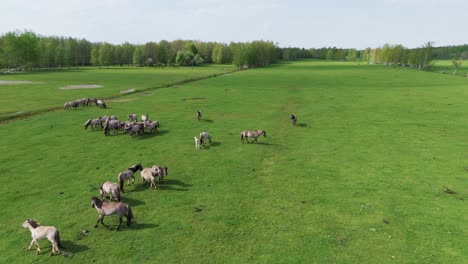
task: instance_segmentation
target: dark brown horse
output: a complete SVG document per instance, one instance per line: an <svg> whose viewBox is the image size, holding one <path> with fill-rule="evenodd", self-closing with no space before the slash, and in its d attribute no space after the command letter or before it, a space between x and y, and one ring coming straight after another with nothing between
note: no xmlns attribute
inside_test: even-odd
<svg viewBox="0 0 468 264"><path fill-rule="evenodd" d="M292 113L290 118L293 125L294 126L296 126L297 120L297 116L293 114Z"/></svg>

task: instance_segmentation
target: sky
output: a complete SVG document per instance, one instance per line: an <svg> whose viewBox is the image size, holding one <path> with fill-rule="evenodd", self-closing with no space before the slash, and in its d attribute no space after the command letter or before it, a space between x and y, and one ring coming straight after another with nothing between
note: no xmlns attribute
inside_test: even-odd
<svg viewBox="0 0 468 264"><path fill-rule="evenodd" d="M367 47L376 48L386 43L393 44L402 44L409 48L418 47L429 41L433 41L436 46L468 44L468 24L466 18L468 7L467 0L284 0L200 0L196 1L180 0L0 0L0 34L16 30L31 30L38 34L82 38L95 42L108 42L114 44L127 42L141 44L152 41L184 39L221 42L263 40L270 40L282 47L301 47L308 48L335 47L363 49Z"/></svg>

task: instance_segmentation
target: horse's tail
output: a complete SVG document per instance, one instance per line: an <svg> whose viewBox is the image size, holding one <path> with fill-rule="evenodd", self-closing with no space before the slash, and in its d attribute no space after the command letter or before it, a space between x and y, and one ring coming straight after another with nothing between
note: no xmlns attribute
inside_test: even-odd
<svg viewBox="0 0 468 264"><path fill-rule="evenodd" d="M245 133L241 132L241 142L245 141L244 140L244 134Z"/></svg>
<svg viewBox="0 0 468 264"><path fill-rule="evenodd" d="M121 172L118 177L120 185L119 187L122 191L123 193L124 191L124 180L121 174Z"/></svg>
<svg viewBox="0 0 468 264"><path fill-rule="evenodd" d="M65 249L61 243L59 232L57 229L54 237L55 242L56 242L59 249Z"/></svg>
<svg viewBox="0 0 468 264"><path fill-rule="evenodd" d="M120 194L121 190L120 187L117 187L116 195L115 193L118 202L122 201L121 200L121 196Z"/></svg>
<svg viewBox="0 0 468 264"><path fill-rule="evenodd" d="M132 221L134 218L133 214L132 213L131 207L128 204L127 206L127 210L128 208L127 215L127 225L130 225Z"/></svg>
<svg viewBox="0 0 468 264"><path fill-rule="evenodd" d="M85 127L85 131L90 124L91 122L91 119L87 120L87 121L84 126Z"/></svg>

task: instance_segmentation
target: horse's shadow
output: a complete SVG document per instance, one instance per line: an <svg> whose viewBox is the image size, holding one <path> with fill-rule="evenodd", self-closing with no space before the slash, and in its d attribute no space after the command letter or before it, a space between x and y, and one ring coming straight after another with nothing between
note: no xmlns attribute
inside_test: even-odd
<svg viewBox="0 0 468 264"><path fill-rule="evenodd" d="M133 207L139 206L141 205L145 205L146 203L142 201L134 199L127 197L123 197L121 198L122 202L123 202L127 203Z"/></svg>
<svg viewBox="0 0 468 264"><path fill-rule="evenodd" d="M213 123L215 121L211 119L200 119L200 121L209 123Z"/></svg>
<svg viewBox="0 0 468 264"><path fill-rule="evenodd" d="M155 134L159 135L163 135L169 133L169 130L167 129L163 130L160 130Z"/></svg>
<svg viewBox="0 0 468 264"><path fill-rule="evenodd" d="M260 145L271 146L275 146L279 144L277 144L266 142L257 142L255 143L248 143L251 145Z"/></svg>
<svg viewBox="0 0 468 264"><path fill-rule="evenodd" d="M159 185L158 188L159 190L166 191L189 191L189 189L185 188L177 188L167 185Z"/></svg>
<svg viewBox="0 0 468 264"><path fill-rule="evenodd" d="M297 126L301 127L305 127L303 128L308 127L308 124L306 123L298 123Z"/></svg>
<svg viewBox="0 0 468 264"><path fill-rule="evenodd" d="M132 224L131 226L132 228L137 230L144 229L150 229L159 227L159 225L158 224L148 223L137 223L139 222Z"/></svg>
<svg viewBox="0 0 468 264"><path fill-rule="evenodd" d="M135 186L133 191L136 192L144 191L152 188L150 188L150 183L148 182L145 183L147 184L143 184L141 183L135 184Z"/></svg>
<svg viewBox="0 0 468 264"><path fill-rule="evenodd" d="M80 245L73 242L64 240L65 241L61 241L65 249L63 252L62 252L65 257L68 255L74 254L86 251L90 248L89 247L85 245Z"/></svg>
<svg viewBox="0 0 468 264"><path fill-rule="evenodd" d="M158 187L160 190L177 191L186 191L190 190L187 188L192 186L192 184L185 183L179 180L173 179L168 179L164 181L164 183L158 185ZM172 187L174 186L179 186L181 188ZM173 186L171 186L172 184Z"/></svg>
<svg viewBox="0 0 468 264"><path fill-rule="evenodd" d="M221 145L223 143L216 141L212 141L212 142L202 147L203 148L208 149L212 147L216 147Z"/></svg>
<svg viewBox="0 0 468 264"><path fill-rule="evenodd" d="M140 136L135 137L140 140L142 140L155 137L157 136L161 136L168 133L170 131L166 129L167 130L159 130L155 133L148 134L144 134Z"/></svg>

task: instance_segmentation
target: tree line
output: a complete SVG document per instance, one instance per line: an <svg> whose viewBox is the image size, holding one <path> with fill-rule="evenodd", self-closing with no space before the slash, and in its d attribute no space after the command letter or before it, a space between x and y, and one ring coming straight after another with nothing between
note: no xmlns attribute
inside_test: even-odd
<svg viewBox="0 0 468 264"><path fill-rule="evenodd" d="M239 67L264 67L281 59L281 49L274 43L270 41L235 42L229 44L214 42L208 42L185 40L150 42L141 45L128 43L116 45L105 42L91 42L87 40L68 37L42 36L30 31L13 31L0 36L0 68L22 67L31 68L35 67L50 68L81 66L109 66L113 65L156 66L178 65L183 66L196 66L204 63L233 64Z"/></svg>
<svg viewBox="0 0 468 264"><path fill-rule="evenodd" d="M233 64L240 68L263 67L280 60L290 61L305 58L344 61L362 61L372 64L379 64L410 67L421 69L428 69L435 58L444 59L460 59L468 58L468 45L440 47L433 47L433 43L429 42L418 48L409 49L399 44L395 45L386 44L379 48L361 50L332 47L312 48L308 49L295 47L280 48L277 44L269 41L236 42L226 43L185 40L150 42L143 44L132 44L127 42L122 44L116 45L105 42L91 42L85 39L80 39L69 37L45 36L38 35L30 30L9 32L0 36L0 68L24 67L29 68L39 67L44 68L53 68L83 66L110 66L114 65L151 66L166 66L170 65L189 66L197 66L205 63L226 64Z"/></svg>

